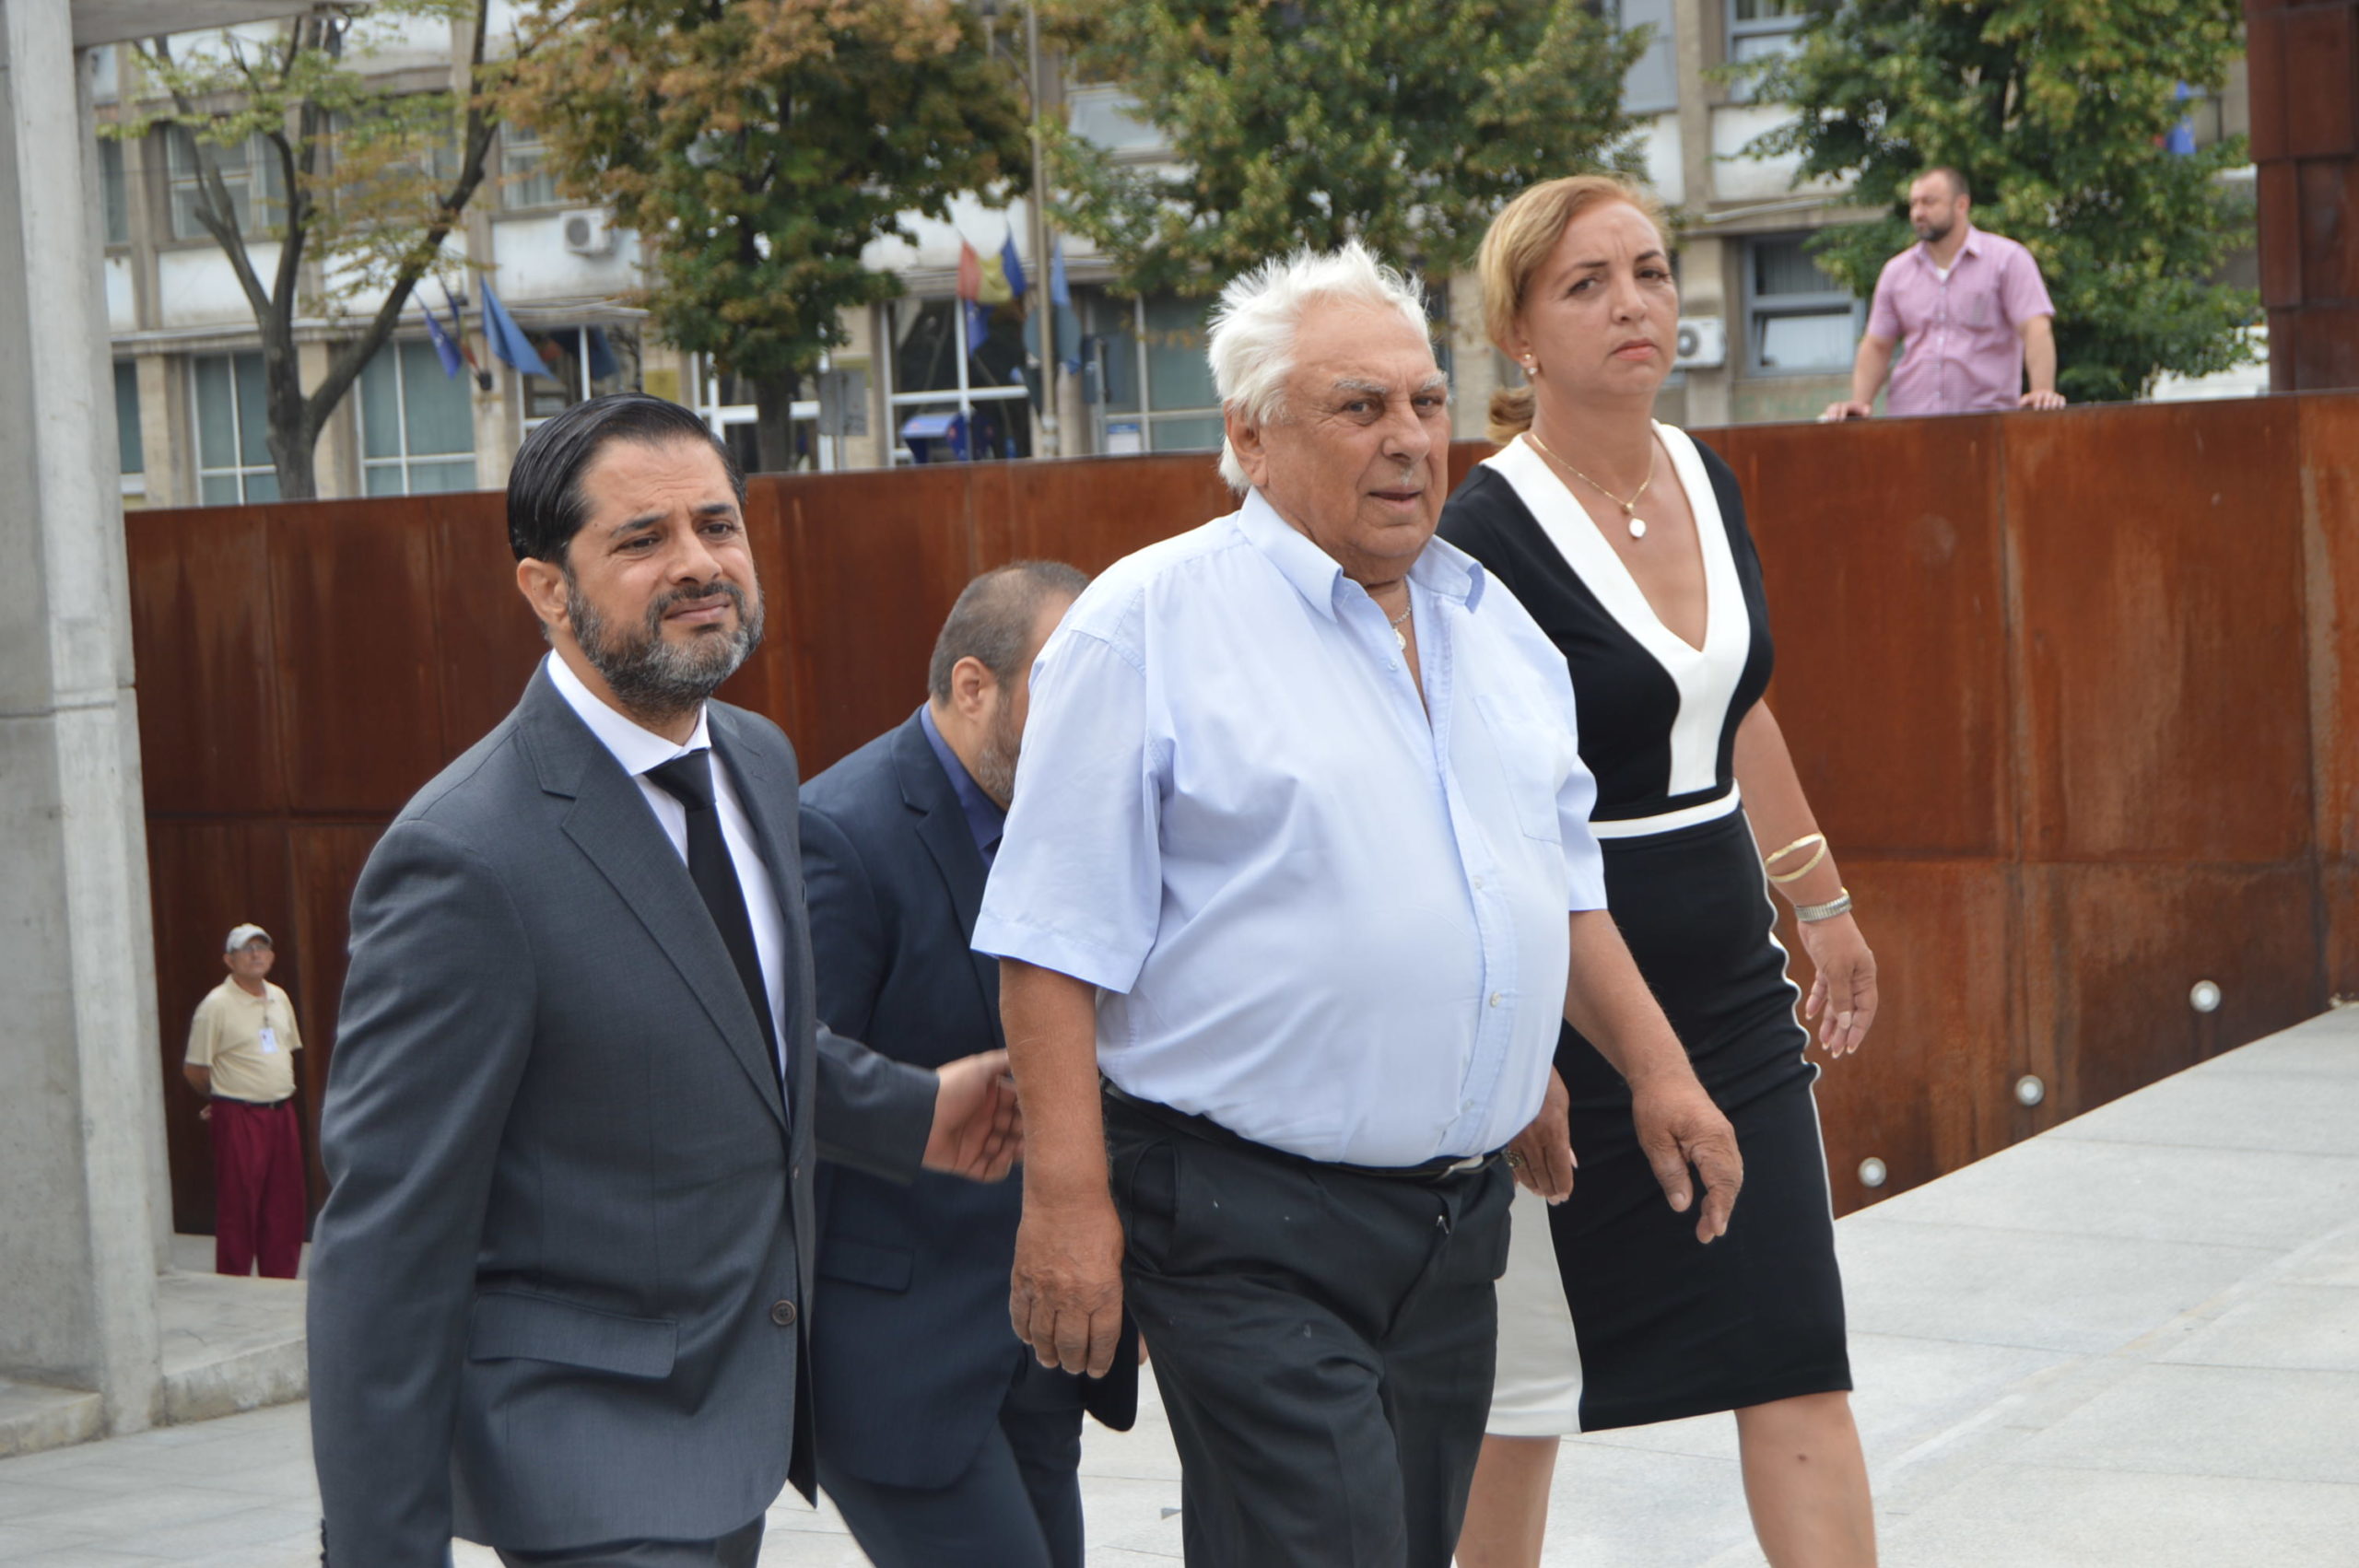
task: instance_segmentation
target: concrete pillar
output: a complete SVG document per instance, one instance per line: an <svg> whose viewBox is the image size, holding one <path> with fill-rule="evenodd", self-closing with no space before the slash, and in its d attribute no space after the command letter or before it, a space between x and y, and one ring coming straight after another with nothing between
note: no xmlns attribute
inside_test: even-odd
<svg viewBox="0 0 2359 1568"><path fill-rule="evenodd" d="M2284 392L2359 385L2359 0L2246 0L2251 150L2257 173L2260 294L2268 315L2271 390Z"/></svg>
<svg viewBox="0 0 2359 1568"><path fill-rule="evenodd" d="M102 295L95 146L88 72L76 68L67 0L0 0L0 384L17 390L0 402L0 472L10 475L14 502L0 514L0 925L10 952L0 970L0 1015L10 1020L10 1092L0 1098L0 1370L11 1376L99 1391L110 1431L138 1431L157 1420L160 1402L157 1306L161 1115L146 859L107 324Z"/></svg>
<svg viewBox="0 0 2359 1568"><path fill-rule="evenodd" d="M1486 334L1480 275L1471 268L1456 273L1449 279L1449 330L1452 373L1452 433L1455 439L1485 439L1491 395L1500 384L1499 359Z"/></svg>

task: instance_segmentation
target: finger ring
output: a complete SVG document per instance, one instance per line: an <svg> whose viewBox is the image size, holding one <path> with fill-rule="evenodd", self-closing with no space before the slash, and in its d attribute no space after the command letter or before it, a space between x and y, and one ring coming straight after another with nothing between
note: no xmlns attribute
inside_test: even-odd
<svg viewBox="0 0 2359 1568"><path fill-rule="evenodd" d="M1506 1153L1506 1163L1510 1169L1519 1169L1524 1166L1525 1159L1520 1151L1510 1149Z"/></svg>

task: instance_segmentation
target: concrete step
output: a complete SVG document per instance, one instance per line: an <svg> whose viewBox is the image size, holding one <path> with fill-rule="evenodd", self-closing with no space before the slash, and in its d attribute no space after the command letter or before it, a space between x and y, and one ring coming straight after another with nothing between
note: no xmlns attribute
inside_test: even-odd
<svg viewBox="0 0 2359 1568"><path fill-rule="evenodd" d="M0 1380L0 1459L88 1441L99 1435L102 1422L101 1399L97 1393Z"/></svg>
<svg viewBox="0 0 2359 1568"><path fill-rule="evenodd" d="M305 1398L308 1391L304 1319L307 1287L302 1281L237 1278L174 1270L158 1277L158 1309L166 1424L200 1421Z"/></svg>

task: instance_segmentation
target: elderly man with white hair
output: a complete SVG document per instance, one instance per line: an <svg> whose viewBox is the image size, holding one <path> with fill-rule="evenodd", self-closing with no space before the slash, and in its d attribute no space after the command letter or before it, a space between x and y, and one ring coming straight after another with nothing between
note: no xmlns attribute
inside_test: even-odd
<svg viewBox="0 0 2359 1568"><path fill-rule="evenodd" d="M1522 608L1462 552L1432 537L1446 487L1448 396L1415 288L1357 246L1268 263L1224 292L1209 348L1227 428L1221 472L1244 498L1239 510L1116 563L1077 600L1034 669L1024 770L973 942L1002 960L1002 1014L1028 1132L1024 1205L1010 1297L1015 1328L1044 1362L1100 1375L1109 1366L1126 1301L1149 1348L1183 1466L1183 1537L1191 1564L1446 1568L1487 1412L1511 1175L1556 1198L1570 1190L1562 1094L1549 1065L1562 1016L1630 1080L1639 1131L1674 1210L1697 1205L1700 1241L1724 1231L1742 1173L1733 1138L1637 975L1607 912L1565 661Z"/></svg>

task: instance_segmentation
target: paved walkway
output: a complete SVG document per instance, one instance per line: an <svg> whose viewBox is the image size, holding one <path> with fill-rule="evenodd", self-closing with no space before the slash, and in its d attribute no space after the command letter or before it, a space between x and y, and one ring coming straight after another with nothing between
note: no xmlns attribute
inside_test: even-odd
<svg viewBox="0 0 2359 1568"><path fill-rule="evenodd" d="M1861 1420L1874 1472L1886 1568L2349 1568L2359 1562L2359 1008L2233 1052L1841 1223ZM317 1562L305 1405L292 1405L0 1462L0 1561L22 1568L150 1568L160 1561L232 1568L309 1568ZM1554 1494L1547 1563L1560 1568L1744 1568L1757 1563L1738 1488L1731 1422L1718 1417L1567 1444ZM1127 1436L1092 1429L1084 1466L1093 1568L1170 1568L1179 1555L1178 1468L1157 1411ZM790 1499L772 1510L765 1564L853 1568L864 1562L833 1515ZM495 1559L462 1546L458 1568L481 1568Z"/></svg>

